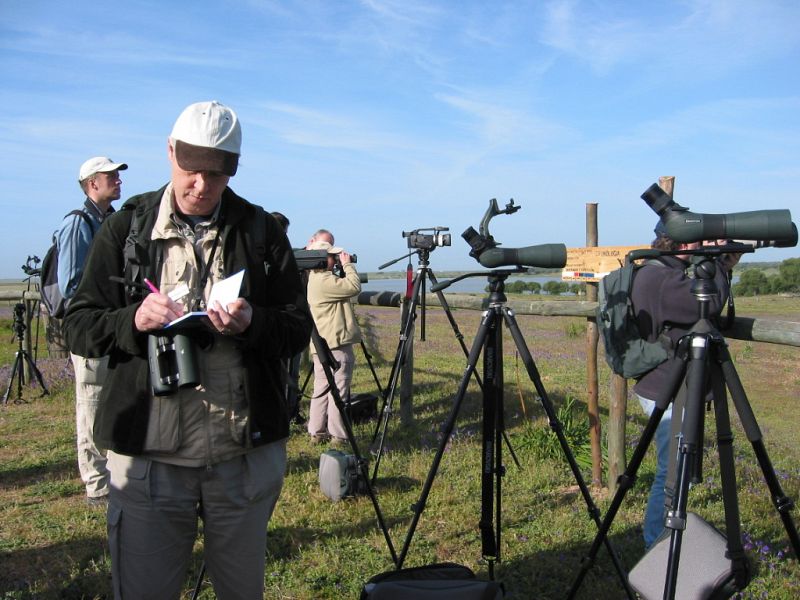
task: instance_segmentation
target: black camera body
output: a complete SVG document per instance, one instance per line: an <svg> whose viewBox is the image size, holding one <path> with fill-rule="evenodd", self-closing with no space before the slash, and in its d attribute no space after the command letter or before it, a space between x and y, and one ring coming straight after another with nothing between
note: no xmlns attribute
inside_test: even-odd
<svg viewBox="0 0 800 600"><path fill-rule="evenodd" d="M173 394L177 392L179 388L194 387L200 384L200 377L194 341L187 335L175 332L171 333L152 334L148 335L148 356L151 386L154 395L161 396Z"/></svg>
<svg viewBox="0 0 800 600"><path fill-rule="evenodd" d="M431 228L422 228L407 232L403 231L402 236L408 239L408 248L416 249L431 250L440 246L451 246L451 234L442 232L450 231L448 227L433 227ZM424 231L430 231L433 233L420 233Z"/></svg>
<svg viewBox="0 0 800 600"><path fill-rule="evenodd" d="M318 250L292 249L299 271L316 270L328 270L328 254L327 250ZM345 274L338 255L333 255L335 258L335 262L331 272L339 278L343 278ZM350 263L357 263L357 254L350 254Z"/></svg>

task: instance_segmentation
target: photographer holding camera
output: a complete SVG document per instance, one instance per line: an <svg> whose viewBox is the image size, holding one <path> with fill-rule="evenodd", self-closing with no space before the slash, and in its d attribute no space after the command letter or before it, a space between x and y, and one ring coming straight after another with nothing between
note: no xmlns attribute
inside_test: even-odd
<svg viewBox="0 0 800 600"><path fill-rule="evenodd" d="M91 248L83 278L64 318L69 346L84 356L109 356L108 376L102 392L95 430L98 443L108 448L111 483L107 522L115 598L180 598L198 529L198 517L203 520L204 558L218 599L263 598L267 525L283 485L289 427L282 384L282 363L308 344L312 325L302 283L288 239L273 216L235 194L227 185L237 170L241 146L241 127L232 109L215 101L190 104L176 120L166 147L172 175L165 187L129 199L100 229ZM185 351L196 356L196 378L170 371L166 388L155 390L151 378L162 358L183 356ZM224 306L208 300L213 284L243 271L238 297ZM189 311L206 313L191 325L164 327Z"/></svg>
<svg viewBox="0 0 800 600"><path fill-rule="evenodd" d="M354 362L353 345L361 341L361 334L350 299L361 292L360 279L350 254L326 241L312 238L307 250L326 250L328 254L327 268L311 270L308 275L307 297L314 322L320 335L327 343L340 366L333 374L341 400L348 402ZM339 410L336 406L316 350L312 345L311 350L314 367L314 388L307 425L307 429L315 443L320 443L332 438L337 443L346 442L346 433ZM319 230L327 234L332 239L330 232ZM318 238L319 232L313 236Z"/></svg>

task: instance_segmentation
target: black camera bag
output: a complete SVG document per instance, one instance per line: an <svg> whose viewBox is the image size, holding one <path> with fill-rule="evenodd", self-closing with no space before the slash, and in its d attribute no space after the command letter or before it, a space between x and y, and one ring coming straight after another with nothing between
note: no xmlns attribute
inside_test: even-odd
<svg viewBox="0 0 800 600"><path fill-rule="evenodd" d="M351 423L361 423L371 420L377 416L377 410L378 398L375 394L365 393L361 393L352 396L344 402L346 411Z"/></svg>
<svg viewBox="0 0 800 600"><path fill-rule="evenodd" d="M453 563L438 563L424 566L396 570L382 573L371 578L363 587L359 600L406 600L412 598L416 600L501 600L505 594L502 585L493 581L478 580L472 570L467 567Z"/></svg>

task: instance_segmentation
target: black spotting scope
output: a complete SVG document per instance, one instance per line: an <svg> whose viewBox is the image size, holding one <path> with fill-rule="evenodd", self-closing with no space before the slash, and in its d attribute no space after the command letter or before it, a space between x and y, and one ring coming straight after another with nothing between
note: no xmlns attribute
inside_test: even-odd
<svg viewBox="0 0 800 600"><path fill-rule="evenodd" d="M657 184L652 184L641 196L652 210L659 215L669 237L678 243L689 243L707 240L734 239L738 242L757 246L794 247L798 241L798 230L792 220L790 211L785 209L777 210L764 210L722 214L710 214L694 213L677 203Z"/></svg>
<svg viewBox="0 0 800 600"><path fill-rule="evenodd" d="M514 205L512 198L503 210L498 209L497 199L490 199L490 205L483 218L480 225L480 233L470 226L462 235L472 249L469 254L486 268L495 268L505 266L521 266L547 268L561 268L565 267L567 256L565 244L543 244L517 248L498 248L499 245L489 233L488 224L493 217L499 214L512 214L522 207Z"/></svg>

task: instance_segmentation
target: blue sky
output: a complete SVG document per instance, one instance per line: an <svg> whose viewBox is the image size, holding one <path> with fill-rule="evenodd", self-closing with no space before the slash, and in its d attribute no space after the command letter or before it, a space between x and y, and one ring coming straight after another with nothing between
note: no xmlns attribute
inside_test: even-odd
<svg viewBox="0 0 800 600"><path fill-rule="evenodd" d="M179 112L193 101L216 99L233 107L243 124L241 169L230 185L240 195L291 218L290 240L299 247L317 227L332 229L338 244L358 254L360 270L368 270L408 252L402 230L447 225L453 236L451 247L438 248L430 257L433 270L478 268L460 234L470 225L477 228L491 198L523 206L518 213L493 219L490 232L507 248L545 243L584 246L586 202L598 202L601 246L649 243L656 218L639 195L662 175L675 175L675 200L697 212L719 213L788 207L800 219L800 3L794 1L694 0L654 3L569 0L517 2L384 0L276 1L260 0L91 3L0 0L0 178L2 218L0 278L22 278L21 266L29 254L43 255L62 216L83 201L76 182L79 165L90 156L105 155L130 165L123 178L123 198L162 186L169 176L165 141ZM745 260L782 260L800 253L796 248L763 250Z"/></svg>

